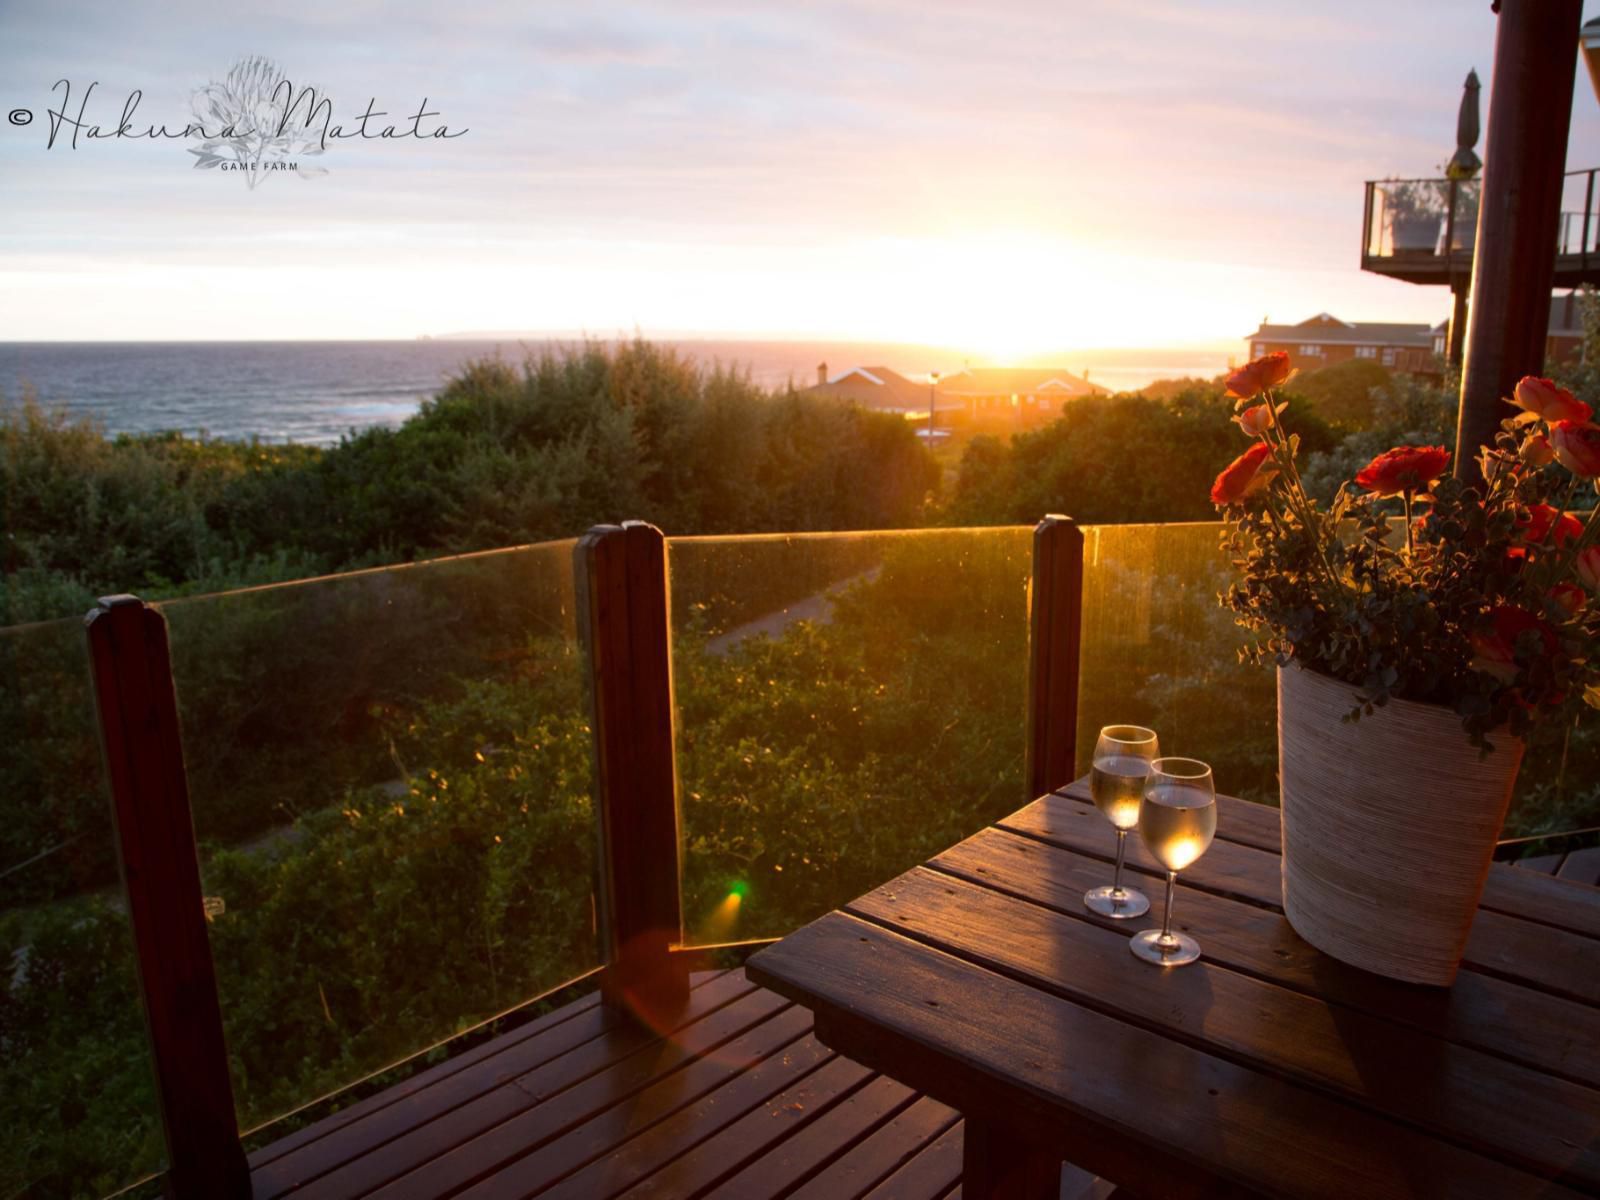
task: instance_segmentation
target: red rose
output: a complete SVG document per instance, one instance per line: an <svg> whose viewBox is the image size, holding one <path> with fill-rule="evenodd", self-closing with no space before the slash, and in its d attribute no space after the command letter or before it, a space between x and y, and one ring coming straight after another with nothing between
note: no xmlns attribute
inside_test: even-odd
<svg viewBox="0 0 1600 1200"><path fill-rule="evenodd" d="M1588 422L1593 412L1588 405L1576 399L1570 391L1545 378L1526 376L1515 387L1512 403L1548 422L1569 421Z"/></svg>
<svg viewBox="0 0 1600 1200"><path fill-rule="evenodd" d="M1443 474L1449 464L1450 454L1444 447L1408 447L1396 447L1381 454L1357 475L1355 482L1369 492L1381 497L1424 490Z"/></svg>
<svg viewBox="0 0 1600 1200"><path fill-rule="evenodd" d="M1270 461L1271 450L1265 443L1257 442L1218 475L1210 492L1211 501L1220 508L1241 503L1248 497L1264 489L1278 473L1277 465Z"/></svg>
<svg viewBox="0 0 1600 1200"><path fill-rule="evenodd" d="M1291 372L1288 353L1277 351L1250 362L1229 374L1226 380L1227 394L1242 399L1250 399L1265 390L1278 387L1290 377Z"/></svg>
<svg viewBox="0 0 1600 1200"><path fill-rule="evenodd" d="M1516 657L1517 644L1522 634L1530 630L1538 632L1543 654L1553 654L1559 645L1554 630L1543 620L1524 609L1512 606L1498 606L1489 613L1485 625L1471 634L1470 641L1474 656L1469 665L1472 669L1489 674L1504 684L1516 679L1519 669Z"/></svg>
<svg viewBox="0 0 1600 1200"><path fill-rule="evenodd" d="M1557 609L1568 617L1573 616L1585 606L1587 600L1584 590L1575 583L1564 581L1553 586L1547 593L1547 598Z"/></svg>
<svg viewBox="0 0 1600 1200"><path fill-rule="evenodd" d="M1574 420L1563 420L1553 425L1550 436L1553 449L1560 462L1575 474L1584 478L1600 478L1600 426Z"/></svg>
<svg viewBox="0 0 1600 1200"><path fill-rule="evenodd" d="M1571 539L1581 534L1583 527L1581 521L1572 514L1561 513L1551 505L1540 504L1530 507L1526 516L1518 516L1517 525L1525 541L1533 545L1544 545L1548 539L1558 549Z"/></svg>

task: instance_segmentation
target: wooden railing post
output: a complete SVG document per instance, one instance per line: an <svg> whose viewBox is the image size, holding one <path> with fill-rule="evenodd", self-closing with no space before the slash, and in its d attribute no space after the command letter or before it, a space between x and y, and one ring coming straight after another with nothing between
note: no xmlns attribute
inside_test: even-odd
<svg viewBox="0 0 1600 1200"><path fill-rule="evenodd" d="M120 595L101 599L86 621L92 677L122 877L126 893L168 1156L167 1185L173 1200L247 1200L252 1188L239 1136L213 962L209 945L164 616L134 596Z"/></svg>
<svg viewBox="0 0 1600 1200"><path fill-rule="evenodd" d="M1068 784L1075 776L1076 741L1081 640L1084 537L1077 524L1066 516L1048 514L1035 529L1029 600L1029 655L1027 701L1026 798L1030 800Z"/></svg>
<svg viewBox="0 0 1600 1200"><path fill-rule="evenodd" d="M687 995L687 970L672 950L683 940L679 823L664 537L660 529L632 520L619 526L595 526L580 539L575 550L578 624L589 657L591 710L600 847L600 899L602 946L607 961L601 989L606 1002L648 1021L683 1004Z"/></svg>

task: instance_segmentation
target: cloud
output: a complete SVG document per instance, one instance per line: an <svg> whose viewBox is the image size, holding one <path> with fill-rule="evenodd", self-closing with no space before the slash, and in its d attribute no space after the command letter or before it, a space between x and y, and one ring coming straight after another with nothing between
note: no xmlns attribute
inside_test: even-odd
<svg viewBox="0 0 1600 1200"><path fill-rule="evenodd" d="M1495 20L1485 4L1465 13L1454 1L1282 5L1274 0L1238 0L1204 5L1073 0L828 2L778 6L721 0L638 0L579 6L506 1L284 6L58 0L52 5L0 9L0 71L10 103L42 110L55 79L99 80L108 118L131 87L143 88L149 118L182 120L190 90L248 52L274 56L296 80L318 79L335 99L336 119L353 119L371 98L398 117L422 101L471 134L449 142L345 143L328 151L325 179L268 181L248 194L241 182L190 170L182 146L139 144L43 151L40 129L0 129L0 268L30 279L32 300L0 294L0 329L74 328L76 336L113 336L132 319L81 301L85 260L121 280L208 263L311 272L353 311L383 270L465 287L457 270L494 264L531 274L560 247L580 248L605 288L575 288L585 308L560 326L682 325L673 297L703 293L709 262L732 262L718 280L744 289L735 316L788 329L806 315L781 295L806 261L827 261L842 295L893 296L898 259L861 250L868 245L973 246L998 236L1157 262L1187 296L1228 277L1314 312L1347 295L1369 319L1409 317L1443 303L1425 290L1360 276L1351 260L1364 178L1429 172L1450 153L1461 78L1471 65L1489 82ZM1572 142L1575 166L1600 160L1600 114L1580 78ZM1236 318L1203 303L1191 317L1197 338L1231 331ZM289 329L287 303L250 321L247 306L228 304L250 328ZM447 319L446 327L515 324L511 319ZM1116 290L1116 279L1081 277L1072 286ZM563 250L564 287L584 270ZM139 316L182 326L184 312ZM894 321L863 306L852 319ZM39 291L54 262L62 282ZM828 281L807 276L824 305Z"/></svg>

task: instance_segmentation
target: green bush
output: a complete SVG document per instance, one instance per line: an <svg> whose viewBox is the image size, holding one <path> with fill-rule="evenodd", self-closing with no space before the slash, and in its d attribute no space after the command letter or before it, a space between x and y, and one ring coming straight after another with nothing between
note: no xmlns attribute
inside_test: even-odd
<svg viewBox="0 0 1600 1200"><path fill-rule="evenodd" d="M1031 523L1047 512L1063 512L1084 523L1126 523L1210 520L1216 517L1208 495L1215 476L1244 448L1233 419L1233 404L1217 385L1201 383L1162 400L1135 394L1085 398L1067 404L1060 419L1038 430L1014 436L1007 447L990 438L975 438L962 458L949 518L959 524ZM1299 423L1307 453L1330 448L1335 440L1331 429L1312 415Z"/></svg>

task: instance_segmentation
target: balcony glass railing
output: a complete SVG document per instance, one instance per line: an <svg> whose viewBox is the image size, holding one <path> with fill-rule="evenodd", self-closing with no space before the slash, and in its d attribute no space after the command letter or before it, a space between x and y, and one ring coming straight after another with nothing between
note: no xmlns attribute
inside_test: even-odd
<svg viewBox="0 0 1600 1200"><path fill-rule="evenodd" d="M1211 763L1219 790L1245 799L1276 803L1276 687L1273 672L1239 664L1236 651L1245 636L1218 602L1232 571L1219 542L1222 527L1216 523L1092 526L1085 530L1084 606L1078 738L1079 774L1087 773L1097 731L1107 723L1138 723L1158 731L1163 752L1198 758Z"/></svg>
<svg viewBox="0 0 1600 1200"><path fill-rule="evenodd" d="M1028 587L1032 534L1028 527L888 533L668 539L684 856L685 927L692 943L779 936L929 856L1022 803Z"/></svg>
<svg viewBox="0 0 1600 1200"><path fill-rule="evenodd" d="M1454 182L1446 179L1380 180L1369 184L1369 208L1364 249L1368 257L1461 257L1470 263L1476 231L1481 184L1477 180Z"/></svg>
<svg viewBox="0 0 1600 1200"><path fill-rule="evenodd" d="M1392 261L1396 273L1417 269L1469 266L1473 256L1482 186L1480 179L1457 181L1439 178L1368 181L1362 257ZM1598 168L1567 173L1564 177L1555 251L1560 269L1587 265L1590 257L1600 253L1600 196L1595 185Z"/></svg>
<svg viewBox="0 0 1600 1200"><path fill-rule="evenodd" d="M104 786L83 622L75 618L0 630L0 970L0 1197L101 1197L163 1169L164 1152L126 905L116 862L116 840Z"/></svg>
<svg viewBox="0 0 1600 1200"><path fill-rule="evenodd" d="M166 603L173 660L220 997L240 1126L247 1131L443 1040L598 966L592 886L593 834L588 726L573 618L572 542L561 542Z"/></svg>
<svg viewBox="0 0 1600 1200"><path fill-rule="evenodd" d="M166 603L210 933L241 1127L260 1126L597 967L591 738L575 619L571 541ZM692 945L777 936L857 895L1023 804L1031 527L667 540L686 933ZM162 1149L92 707L81 620L0 630L1 920L9 974L0 995L0 1195L103 1195L161 1168ZM1237 664L1242 634L1216 600L1230 576L1215 524L1086 527L1077 770L1084 771L1100 725L1132 721L1157 728L1166 750L1209 760L1222 790L1270 804L1277 796L1273 673ZM1542 731L1530 746L1506 836L1573 827L1599 803L1600 733L1594 724Z"/></svg>

